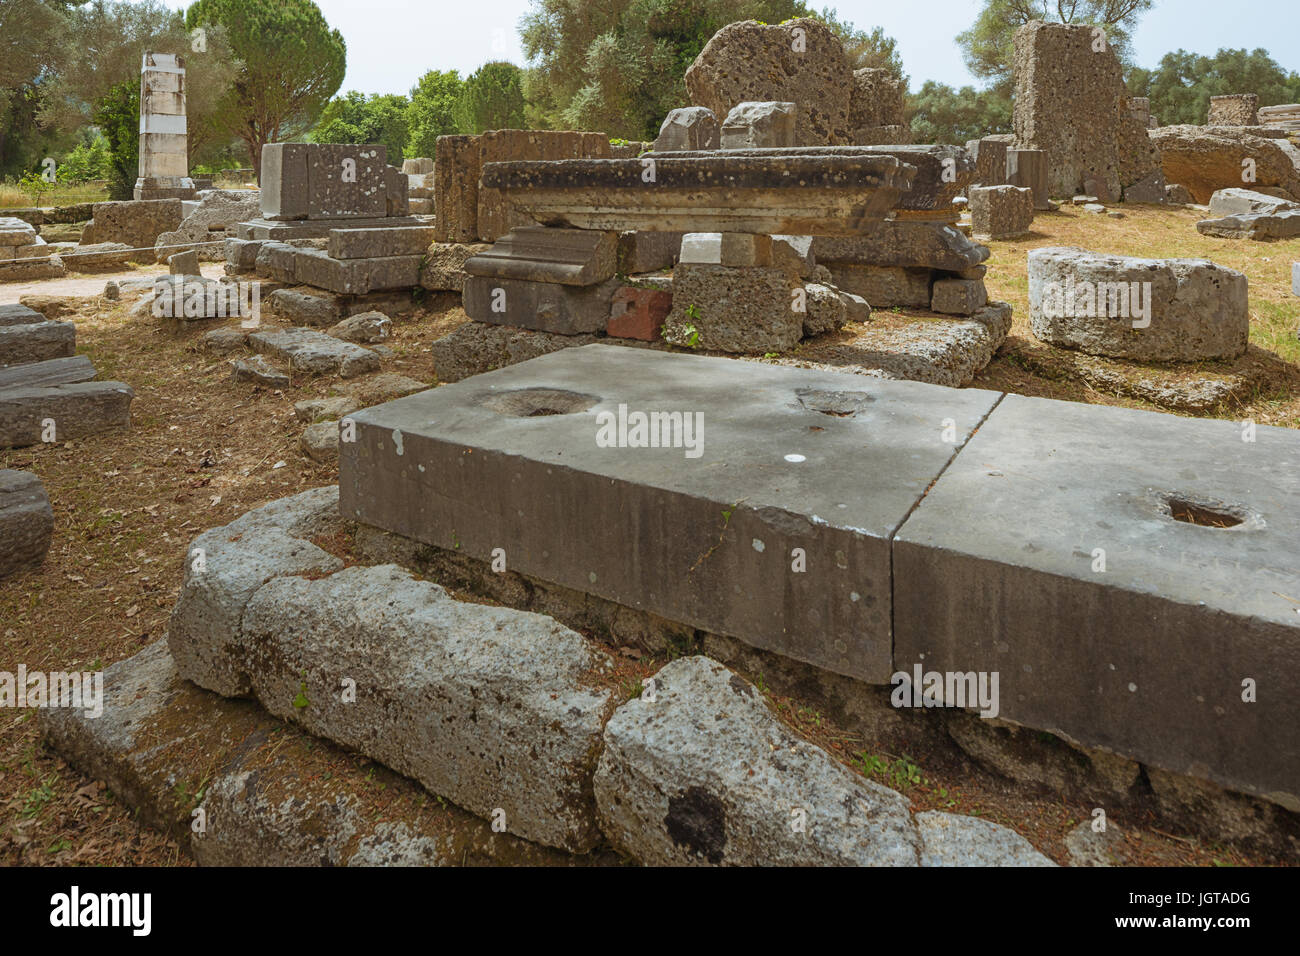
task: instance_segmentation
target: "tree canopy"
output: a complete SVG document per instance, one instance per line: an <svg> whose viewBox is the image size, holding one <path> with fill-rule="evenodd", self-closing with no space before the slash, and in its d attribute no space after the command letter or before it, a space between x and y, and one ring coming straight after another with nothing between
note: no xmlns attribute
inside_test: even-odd
<svg viewBox="0 0 1300 956"><path fill-rule="evenodd" d="M409 102L405 96L393 94L373 94L368 97L358 91L350 91L343 96L334 99L325 107L320 121L310 137L316 143L350 143L383 144L387 149L387 161L398 166L404 157L409 135Z"/></svg>
<svg viewBox="0 0 1300 956"><path fill-rule="evenodd" d="M1221 49L1212 57L1200 56L1180 49L1165 55L1154 71L1133 67L1128 71L1127 84L1132 96L1150 96L1152 113L1162 125L1203 124L1207 121L1210 96L1238 93L1257 93L1261 106L1300 102L1300 74L1286 71L1265 50Z"/></svg>
<svg viewBox="0 0 1300 956"><path fill-rule="evenodd" d="M893 42L879 30L867 34L838 19L829 10L819 15L800 0L532 0L533 7L519 23L523 47L530 67L525 87L529 125L606 131L612 136L637 140L654 138L666 113L688 102L683 75L715 32L728 23L750 19L772 24L807 15L823 19L843 40L855 66L882 66L902 70Z"/></svg>
<svg viewBox="0 0 1300 956"><path fill-rule="evenodd" d="M475 134L491 129L516 129L525 127L525 103L522 84L522 71L517 65L498 61L486 63L465 80L454 107L456 126L460 133Z"/></svg>
<svg viewBox="0 0 1300 956"><path fill-rule="evenodd" d="M405 155L409 157L434 157L437 136L455 134L458 130L454 112L464 84L457 70L446 71L430 70L423 75L411 91L408 112L408 140Z"/></svg>
<svg viewBox="0 0 1300 956"><path fill-rule="evenodd" d="M186 10L186 27L222 27L239 66L228 90L222 95L215 115L219 126L246 143L255 169L259 171L263 144L294 138L312 128L342 83L346 66L346 45L338 30L330 28L319 8L310 0L199 0Z"/></svg>

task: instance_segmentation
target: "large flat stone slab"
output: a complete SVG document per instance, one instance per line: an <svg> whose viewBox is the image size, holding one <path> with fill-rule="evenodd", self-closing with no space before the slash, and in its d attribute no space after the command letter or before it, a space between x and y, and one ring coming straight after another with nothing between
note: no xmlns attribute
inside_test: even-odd
<svg viewBox="0 0 1300 956"><path fill-rule="evenodd" d="M0 468L0 579L17 572L38 567L43 563L52 539L54 520L49 499L39 478L32 473Z"/></svg>
<svg viewBox="0 0 1300 956"><path fill-rule="evenodd" d="M903 526L894 550L895 662L902 671L922 661L926 670L1000 672L1000 717L1176 772L1199 777L1300 810L1300 704L1293 690L1300 681L1300 511L1300 433L1260 425L1246 442L1241 424L1007 395Z"/></svg>
<svg viewBox="0 0 1300 956"><path fill-rule="evenodd" d="M379 369L380 359L376 353L359 345L341 340L315 329L292 327L285 329L260 331L249 335L249 343L254 351L278 357L288 362L293 371L315 374L337 373L346 379Z"/></svg>
<svg viewBox="0 0 1300 956"><path fill-rule="evenodd" d="M775 234L855 235L885 216L911 184L916 169L891 156L864 151L829 155L802 155L794 151L742 150L689 155L673 152L627 160L576 160L492 163L483 166L482 186L505 190L509 203L543 225L622 231L630 230Z"/></svg>
<svg viewBox="0 0 1300 956"><path fill-rule="evenodd" d="M35 324L45 321L45 316L25 305L19 304L5 304L0 306L0 327Z"/></svg>
<svg viewBox="0 0 1300 956"><path fill-rule="evenodd" d="M135 393L126 383L108 381L8 389L0 393L0 447L23 447L40 443L47 438L49 423L53 423L54 440L59 441L84 437L112 428L129 426L130 420L130 405Z"/></svg>
<svg viewBox="0 0 1300 956"><path fill-rule="evenodd" d="M333 231L339 229L366 229L377 228L418 227L428 225L422 219L412 216L390 217L375 217L285 221L255 218L239 223L235 227L236 238L245 241L282 241L312 239L328 239Z"/></svg>
<svg viewBox="0 0 1300 956"><path fill-rule="evenodd" d="M345 515L411 538L487 560L501 547L510 569L748 642L850 676L887 682L891 671L890 536L997 399L997 394L603 345L593 345L557 353L353 414L358 440L341 444L340 510ZM686 433L666 435L668 447L601 447L596 440L602 422L619 416L621 412L681 413L683 423L703 417L702 445L687 449Z"/></svg>

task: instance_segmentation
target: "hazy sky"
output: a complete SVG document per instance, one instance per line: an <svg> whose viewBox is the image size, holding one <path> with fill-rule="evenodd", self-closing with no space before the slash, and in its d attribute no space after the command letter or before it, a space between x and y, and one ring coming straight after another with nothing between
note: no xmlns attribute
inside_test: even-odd
<svg viewBox="0 0 1300 956"><path fill-rule="evenodd" d="M524 64L516 24L532 4L523 0L316 0L331 25L341 31L348 45L348 69L344 87L370 93L407 93L419 76L430 69L457 69L465 76L487 60L505 59ZM1181 48L1208 55L1221 48L1266 48L1287 70L1300 71L1300 0L1157 0L1156 8L1144 18L1134 37L1137 63L1153 68L1165 53ZM812 0L810 7L832 6L840 17L868 30L878 25L896 39L913 89L929 78L957 86L975 82L965 68L953 38L972 23L980 4L971 0ZM166 0L172 6L187 7L185 0Z"/></svg>

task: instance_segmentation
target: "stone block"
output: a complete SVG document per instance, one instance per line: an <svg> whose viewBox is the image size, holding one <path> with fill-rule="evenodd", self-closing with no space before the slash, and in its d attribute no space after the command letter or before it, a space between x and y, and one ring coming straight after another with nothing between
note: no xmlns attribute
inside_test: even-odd
<svg viewBox="0 0 1300 956"><path fill-rule="evenodd" d="M382 145L350 145L312 144L307 155L307 218L314 220L387 217L388 213L386 148Z"/></svg>
<svg viewBox="0 0 1300 956"><path fill-rule="evenodd" d="M1238 238L1262 241L1278 239L1282 240L1300 237L1300 207L1274 214L1264 213L1245 214L1198 222L1197 229L1200 234L1222 238Z"/></svg>
<svg viewBox="0 0 1300 956"><path fill-rule="evenodd" d="M590 785L604 720L612 706L610 691L590 686L588 673L608 663L604 655L589 648L580 635L541 615L456 601L440 586L417 579L393 565L350 568L316 581L281 574L251 596L240 624L253 692L273 714L369 756L421 782L427 789L487 818L502 807L508 832L577 853L592 849L600 839ZM340 673L354 674L360 691L355 701L341 702L332 690ZM311 707L293 706L304 682Z"/></svg>
<svg viewBox="0 0 1300 956"><path fill-rule="evenodd" d="M665 319L671 309L673 298L672 293L660 290L622 287L614 295L605 332L612 337L636 339L646 341L659 341Z"/></svg>
<svg viewBox="0 0 1300 956"><path fill-rule="evenodd" d="M814 236L811 252L816 263L830 265L837 263L935 269L952 272L977 267L987 260L990 254L989 247L973 242L954 226L940 223L892 220L869 225L860 236Z"/></svg>
<svg viewBox="0 0 1300 956"><path fill-rule="evenodd" d="M618 708L604 730L604 746L593 784L603 830L616 847L648 866L916 866L920 848L906 796L856 775L819 748L791 734L756 688L717 662L696 656L673 661L653 676L654 700L634 699ZM805 829L790 826L794 808L805 810Z"/></svg>
<svg viewBox="0 0 1300 956"><path fill-rule="evenodd" d="M1300 297L1300 262L1292 262L1291 281L1291 291L1293 296Z"/></svg>
<svg viewBox="0 0 1300 956"><path fill-rule="evenodd" d="M847 128L855 132L874 128L903 126L905 122L904 98L906 93L905 84L890 70L879 68L861 68L853 71L854 84L850 96L850 107ZM855 136L852 141L856 143L863 142Z"/></svg>
<svg viewBox="0 0 1300 956"><path fill-rule="evenodd" d="M670 270L678 259L684 233L656 232L640 230L619 233L617 271L625 275L633 275Z"/></svg>
<svg viewBox="0 0 1300 956"><path fill-rule="evenodd" d="M438 378L442 383L455 382L496 369L513 365L560 350L588 345L599 341L593 334L567 335L469 321L435 341L430 348Z"/></svg>
<svg viewBox="0 0 1300 956"><path fill-rule="evenodd" d="M423 256L433 239L434 229L430 226L421 225L386 228L337 229L330 230L327 249L330 256L337 259L357 259L402 256Z"/></svg>
<svg viewBox="0 0 1300 956"><path fill-rule="evenodd" d="M1107 255L1069 247L1036 248L1029 253L1030 328L1041 341L1098 355L1147 361L1196 361L1237 356L1246 352L1249 330L1248 287L1246 275L1201 259L1148 259Z"/></svg>
<svg viewBox="0 0 1300 956"><path fill-rule="evenodd" d="M1006 177L1008 144L1003 140L991 137L986 137L976 140L971 140L966 143L966 148L975 162L976 168L971 185L989 187L1005 185Z"/></svg>
<svg viewBox="0 0 1300 956"><path fill-rule="evenodd" d="M48 497L40 480L31 473L0 468L0 579L19 572L37 568L43 563L53 536L54 518Z"/></svg>
<svg viewBox="0 0 1300 956"><path fill-rule="evenodd" d="M839 262L832 262L827 265L836 286L840 289L862 297L874 308L930 308L932 297L931 287L933 272L926 268L907 268L892 266L861 265Z"/></svg>
<svg viewBox="0 0 1300 956"><path fill-rule="evenodd" d="M338 528L336 488L318 488L246 513L230 524L201 533L187 548L183 582L167 628L168 645L180 674L201 687L226 696L248 696L253 689L243 651L241 625L249 601L268 581L283 575L332 573L342 568L343 561L312 544L309 538L320 530Z"/></svg>
<svg viewBox="0 0 1300 956"><path fill-rule="evenodd" d="M486 244L472 243L450 243L438 241L431 244L427 250L420 276L420 284L424 289L463 292L467 274L464 270L464 264L471 257L489 250L491 246Z"/></svg>
<svg viewBox="0 0 1300 956"><path fill-rule="evenodd" d="M697 263L679 263L673 274L673 308L665 324L664 339L672 344L736 353L759 354L784 351L793 347L803 335L804 313L797 310L799 280L780 269L768 267L736 267Z"/></svg>
<svg viewBox="0 0 1300 956"><path fill-rule="evenodd" d="M95 378L96 372L90 359L84 355L75 355L0 368L0 391L17 388L43 387L89 381Z"/></svg>
<svg viewBox="0 0 1300 956"><path fill-rule="evenodd" d="M1285 198L1300 200L1300 168L1295 147L1286 140L1265 137L1241 127L1204 127L1181 125L1153 130L1149 139L1159 149L1166 182L1184 185L1197 203L1208 204L1216 190L1247 186L1254 191L1279 190ZM1254 181L1244 181L1248 169Z"/></svg>
<svg viewBox="0 0 1300 956"><path fill-rule="evenodd" d="M1255 214L1274 214L1290 210L1300 209L1300 203L1283 199L1270 195L1243 188L1217 189L1211 198L1209 206L1209 216L1215 218Z"/></svg>
<svg viewBox="0 0 1300 956"><path fill-rule="evenodd" d="M1260 99L1257 94L1230 94L1210 97L1208 116L1206 126L1259 126L1258 108Z"/></svg>
<svg viewBox="0 0 1300 956"><path fill-rule="evenodd" d="M805 286L805 310L803 322L803 331L805 336L812 336L839 330L848 322L848 309L846 301L837 289L820 283L810 283Z"/></svg>
<svg viewBox="0 0 1300 956"><path fill-rule="evenodd" d="M236 382L250 382L271 388L281 389L288 388L292 382L287 374L271 365L261 354L247 358L230 360L231 379Z"/></svg>
<svg viewBox="0 0 1300 956"><path fill-rule="evenodd" d="M898 215L911 214L917 217L956 220L953 204L957 197L965 195L976 173L976 163L964 148L950 145L879 145L865 148L871 153L892 156L917 170L909 190L903 193L895 205Z"/></svg>
<svg viewBox="0 0 1300 956"><path fill-rule="evenodd" d="M921 661L928 672L1000 674L1000 718L1056 733L1068 740L1255 795L1300 811L1300 751L1296 747L1300 700L1288 690L1300 680L1296 652L1300 621L1294 601L1295 541L1300 539L1300 516L1290 504L1300 495L1300 435L1291 429L1257 426L1253 442L1243 442L1238 422L1179 417L1123 408L1046 400L1007 394L899 531L894 549L895 665L904 672Z"/></svg>
<svg viewBox="0 0 1300 956"><path fill-rule="evenodd" d="M358 259L334 259L325 250L311 249L293 249L293 281L340 294L362 295L371 292L414 287L420 283L421 255Z"/></svg>
<svg viewBox="0 0 1300 956"><path fill-rule="evenodd" d="M133 249L153 249L160 235L178 229L184 217L180 199L170 199L94 203L93 218L82 231L81 244L88 245L107 242L120 243Z"/></svg>
<svg viewBox="0 0 1300 956"><path fill-rule="evenodd" d="M379 356L370 350L313 329L293 327L285 329L260 331L249 335L249 345L254 351L279 358L289 364L291 371L313 374L326 374L337 373L340 377L349 378L378 370L380 365Z"/></svg>
<svg viewBox="0 0 1300 956"><path fill-rule="evenodd" d="M835 145L845 143L856 82L851 63L839 38L822 21L801 17L773 26L751 20L731 23L715 33L686 72L685 81L691 105L708 107L716 117L727 117L738 104L749 102L789 102L797 104L796 137L788 146Z"/></svg>
<svg viewBox="0 0 1300 956"><path fill-rule="evenodd" d="M224 251L228 268L235 273L247 273L255 270L259 251L262 243L258 240L244 240L232 238L226 238L224 245Z"/></svg>
<svg viewBox="0 0 1300 956"><path fill-rule="evenodd" d="M725 232L771 234L856 235L893 208L918 174L915 167L870 147L827 147L794 151L787 149L698 151L675 151L628 160L490 163L483 168L482 187L504 190L516 211L548 225L614 231ZM653 189L644 177L653 175Z"/></svg>
<svg viewBox="0 0 1300 956"><path fill-rule="evenodd" d="M309 186L307 168L309 144L293 143L268 143L262 148L259 202L263 218L270 220L287 220L306 219L309 213Z"/></svg>
<svg viewBox="0 0 1300 956"><path fill-rule="evenodd" d="M807 236L776 235L772 237L772 265L805 279L813 277L816 263L813 253L813 237Z"/></svg>
<svg viewBox="0 0 1300 956"><path fill-rule="evenodd" d="M466 260L462 268L468 275L490 279L508 279L576 286L591 286L613 277L617 264L618 237L616 233L537 226L514 227L489 248Z"/></svg>
<svg viewBox="0 0 1300 956"><path fill-rule="evenodd" d="M12 216L0 216L0 247L13 247L31 245L37 240L38 230L26 221Z"/></svg>
<svg viewBox="0 0 1300 956"><path fill-rule="evenodd" d="M388 164L385 170L386 215L390 217L406 217L409 213L409 183L407 178L400 170Z"/></svg>
<svg viewBox="0 0 1300 956"><path fill-rule="evenodd" d="M128 426L130 422L130 405L135 393L127 384L110 382L86 382L10 389L0 393L0 447L23 447L43 443L51 433L55 441L82 438L111 428ZM48 426L52 421L53 431Z"/></svg>
<svg viewBox="0 0 1300 956"><path fill-rule="evenodd" d="M578 159L607 159L612 155L608 137L602 133L571 131L534 130L493 130L479 135L479 170L491 163L505 163L525 161L548 161ZM512 227L535 225L534 219L525 213L512 207L510 195L484 182L479 184L477 196L477 240L494 242L509 232ZM639 168L640 162L632 160Z"/></svg>
<svg viewBox="0 0 1300 956"><path fill-rule="evenodd" d="M794 102L741 102L731 109L721 127L720 141L722 149L771 148L785 148L797 145L796 129L797 108Z"/></svg>
<svg viewBox="0 0 1300 956"><path fill-rule="evenodd" d="M988 187L974 187L969 192L969 202L973 233L977 238L1003 239L1018 237L1028 232L1032 226L1034 215L1034 202L1032 189L1005 185Z"/></svg>
<svg viewBox="0 0 1300 956"><path fill-rule="evenodd" d="M1021 149L1008 149L1007 154L1007 167L1006 174L1007 184L1030 189L1033 195L1035 209L1045 210L1050 208L1050 193L1046 155L1043 150Z"/></svg>
<svg viewBox="0 0 1300 956"><path fill-rule="evenodd" d="M662 125L658 135L653 144L653 151L686 150L707 150L720 148L720 138L718 121L712 111L704 107L694 106L670 110Z"/></svg>
<svg viewBox="0 0 1300 956"><path fill-rule="evenodd" d="M404 158L401 171L405 174L410 175L426 175L434 172L434 159L427 157Z"/></svg>
<svg viewBox="0 0 1300 956"><path fill-rule="evenodd" d="M891 673L890 536L955 453L938 424L950 417L957 425L957 448L996 403L997 393L606 345L565 350L353 414L358 440L341 445L340 511L345 517L485 561L502 546L513 570L858 678L888 683ZM682 429L653 445L646 430L628 431L629 412L662 413L656 423L682 422ZM790 573L794 548L802 548L811 574ZM704 414L703 444L697 446L684 429ZM582 502L583 522L573 522L574 502Z"/></svg>
<svg viewBox="0 0 1300 956"><path fill-rule="evenodd" d="M4 367L36 362L73 355L75 351L76 327L73 322L51 322L38 315L37 321L30 324L0 326L0 367Z"/></svg>
<svg viewBox="0 0 1300 956"><path fill-rule="evenodd" d="M603 331L610 316L610 306L614 293L623 284L614 278L593 286L573 286L516 279L469 276L464 284L463 307L470 318L486 323L570 335Z"/></svg>
<svg viewBox="0 0 1300 956"><path fill-rule="evenodd" d="M388 317L377 311L371 311L353 315L339 322L328 331L331 336L355 343L370 344L382 342L390 336L392 322Z"/></svg>
<svg viewBox="0 0 1300 956"><path fill-rule="evenodd" d="M435 182L435 239L441 243L473 243L478 241L478 185L482 167L479 137L466 135L439 136L436 143Z"/></svg>
<svg viewBox="0 0 1300 956"><path fill-rule="evenodd" d="M944 278L935 280L932 287L932 297L931 310L943 314L967 316L972 315L987 304L988 298L983 280L977 279Z"/></svg>
<svg viewBox="0 0 1300 956"><path fill-rule="evenodd" d="M169 274L175 276L196 276L201 274L197 252L188 251L174 254L168 257Z"/></svg>
<svg viewBox="0 0 1300 956"><path fill-rule="evenodd" d="M275 313L296 325L327 326L335 324L342 316L342 305L334 295L321 295L294 289L277 289L269 295L268 303Z"/></svg>

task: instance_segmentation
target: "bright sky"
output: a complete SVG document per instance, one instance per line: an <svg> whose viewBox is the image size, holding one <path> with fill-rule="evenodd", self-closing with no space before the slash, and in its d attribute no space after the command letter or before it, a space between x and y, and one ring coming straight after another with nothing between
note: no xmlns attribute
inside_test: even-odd
<svg viewBox="0 0 1300 956"><path fill-rule="evenodd" d="M375 93L407 93L419 76L430 69L457 69L465 76L488 60L503 59L524 64L516 24L532 4L523 0L316 0L331 25L341 31L348 45L348 70L343 89ZM1252 49L1263 46L1288 70L1300 71L1300 0L1158 0L1155 9L1146 15L1135 35L1135 52L1139 66L1154 67L1165 53L1181 48L1208 55L1223 47ZM867 29L879 26L896 39L913 89L929 78L957 86L975 82L965 68L953 38L972 23L980 4L971 0L812 0L811 7L833 6L840 18ZM184 0L166 0L170 6L186 7Z"/></svg>

